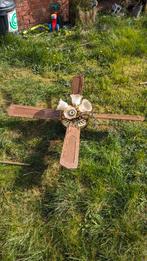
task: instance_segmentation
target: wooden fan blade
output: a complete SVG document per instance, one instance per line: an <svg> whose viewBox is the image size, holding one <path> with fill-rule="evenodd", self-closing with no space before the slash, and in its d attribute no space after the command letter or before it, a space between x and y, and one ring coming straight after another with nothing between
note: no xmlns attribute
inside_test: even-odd
<svg viewBox="0 0 147 261"><path fill-rule="evenodd" d="M127 115L111 114L94 114L94 116L93 114L94 118L102 120L116 120L131 121L144 121L145 119L145 117L137 115Z"/></svg>
<svg viewBox="0 0 147 261"><path fill-rule="evenodd" d="M84 83L84 76L82 75L77 76L73 77L72 82L72 94L82 94Z"/></svg>
<svg viewBox="0 0 147 261"><path fill-rule="evenodd" d="M12 104L8 109L7 111L9 116L26 118L43 119L59 119L60 117L60 111L58 111L50 109L43 109L35 107L28 106L14 105Z"/></svg>
<svg viewBox="0 0 147 261"><path fill-rule="evenodd" d="M60 160L60 164L66 168L69 169L76 169L78 166L79 151L80 143L80 129L72 125L71 125L67 128L65 137L62 151Z"/></svg>

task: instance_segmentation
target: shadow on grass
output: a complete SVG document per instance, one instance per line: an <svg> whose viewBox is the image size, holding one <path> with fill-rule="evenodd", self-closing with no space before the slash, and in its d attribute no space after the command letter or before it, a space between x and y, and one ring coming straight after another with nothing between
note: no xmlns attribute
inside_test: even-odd
<svg viewBox="0 0 147 261"><path fill-rule="evenodd" d="M84 130L81 134L81 138L85 140L92 141L92 140L100 142L98 141L100 141L104 139L108 136L109 132L107 131L99 131L95 129L96 130L92 130L84 129Z"/></svg>
<svg viewBox="0 0 147 261"><path fill-rule="evenodd" d="M39 138L37 144L32 146L31 151L28 155L25 160L26 163L30 164L29 168L25 166L20 168L20 170L16 178L14 183L14 187L20 187L24 189L36 185L40 186L41 177L48 165L46 158L55 160L61 157L57 150L51 149L52 144L58 140L59 141L64 139L65 131L63 127L59 122L51 121L47 122L43 121L32 121L28 120L28 121L16 119L1 120L0 125L1 128L5 128L12 131L18 131L21 135L18 141L22 139L24 143L34 138Z"/></svg>
<svg viewBox="0 0 147 261"><path fill-rule="evenodd" d="M48 167L48 161L50 162L55 161L59 162L61 151L58 151L58 147L56 150L56 141L57 143L57 147L60 140L62 145L65 134L65 130L63 126L62 126L60 122L50 121L40 121L24 120L11 118L7 119L8 118L0 120L0 128L4 128L14 132L14 134L16 130L20 135L19 139L14 142L18 143L20 142L25 144L25 148L27 152L28 156L23 160L31 165L28 167L25 166L20 168L17 175L14 183L14 187L20 187L23 189L41 185L41 178L44 172ZM99 143L102 140L107 137L108 133L107 131L102 132L90 130L86 129L87 130L82 130L81 135L81 141L95 141ZM30 142L35 138L39 139L34 145L30 145ZM32 147L30 152L27 151L27 143L29 143L28 151ZM65 175L69 173L69 170L64 170Z"/></svg>

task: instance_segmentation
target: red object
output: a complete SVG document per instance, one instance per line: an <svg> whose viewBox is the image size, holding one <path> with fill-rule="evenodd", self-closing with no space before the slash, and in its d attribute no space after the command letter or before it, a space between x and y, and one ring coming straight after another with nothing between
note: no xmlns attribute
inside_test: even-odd
<svg viewBox="0 0 147 261"><path fill-rule="evenodd" d="M58 17L56 13L55 13L51 15L51 19L52 31L55 31L57 28L57 21Z"/></svg>
<svg viewBox="0 0 147 261"><path fill-rule="evenodd" d="M51 23L52 23L52 31L55 31L57 27L57 18L55 19L53 19Z"/></svg>

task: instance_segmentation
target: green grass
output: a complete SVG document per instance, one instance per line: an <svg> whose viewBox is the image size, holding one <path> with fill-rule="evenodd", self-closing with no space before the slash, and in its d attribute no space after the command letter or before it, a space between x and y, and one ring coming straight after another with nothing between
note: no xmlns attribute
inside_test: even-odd
<svg viewBox="0 0 147 261"><path fill-rule="evenodd" d="M91 122L87 129L82 131L79 168L73 172L59 167L59 161L65 130L60 123L36 121L8 118L6 111L8 105L12 103L50 107L56 108L59 98L69 99L70 89L70 82L73 76L80 73L85 74L85 83L84 96L91 100L95 111L102 112L146 115L146 106L147 88L139 83L147 80L147 17L143 17L138 20L105 16L99 16L95 27L85 31L79 28L75 28L70 31L62 31L58 34L29 35L26 39L21 36L8 35L0 38L0 160L13 160L31 163L31 167L0 166L0 261L57 261L61 260L96 261L142 261L146 259L145 247L146 235L145 231L146 219L145 209L146 201L146 123Z"/></svg>

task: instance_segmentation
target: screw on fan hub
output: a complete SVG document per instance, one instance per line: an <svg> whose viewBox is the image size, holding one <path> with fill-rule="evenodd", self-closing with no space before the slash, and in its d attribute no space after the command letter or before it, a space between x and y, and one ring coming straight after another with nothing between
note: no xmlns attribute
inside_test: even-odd
<svg viewBox="0 0 147 261"><path fill-rule="evenodd" d="M65 118L71 120L76 118L77 116L77 112L76 108L72 107L74 106L69 106L64 110L64 114L63 112Z"/></svg>

